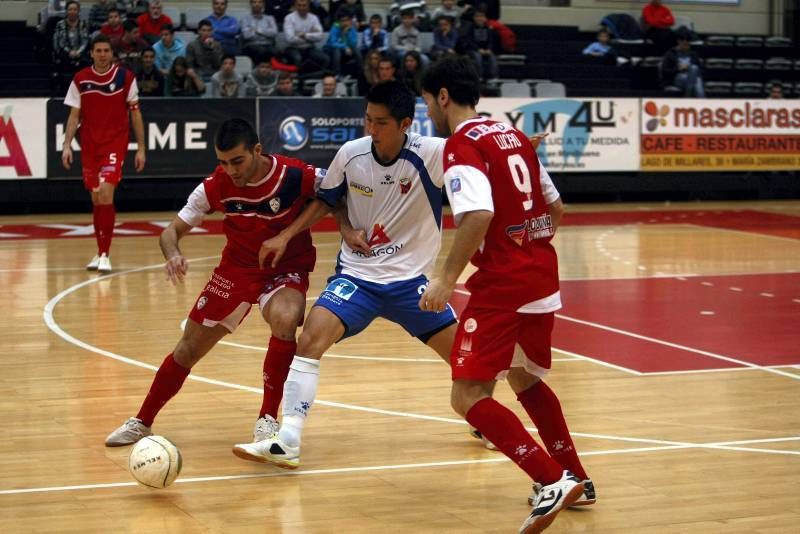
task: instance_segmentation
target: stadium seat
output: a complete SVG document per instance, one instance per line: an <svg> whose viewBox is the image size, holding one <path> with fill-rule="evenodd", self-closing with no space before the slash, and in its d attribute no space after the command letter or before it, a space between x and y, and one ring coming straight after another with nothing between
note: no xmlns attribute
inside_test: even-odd
<svg viewBox="0 0 800 534"><path fill-rule="evenodd" d="M240 55L235 58L236 59L235 72L239 74L243 77L245 77L253 70L253 66L251 58L247 56Z"/></svg>
<svg viewBox="0 0 800 534"><path fill-rule="evenodd" d="M210 8L206 7L190 7L186 9L185 16L185 27L190 30L196 30L200 21L211 14Z"/></svg>
<svg viewBox="0 0 800 534"><path fill-rule="evenodd" d="M557 82L543 82L545 83L540 83L535 86L535 96L543 98L551 98L566 97L566 88L564 84Z"/></svg>
<svg viewBox="0 0 800 534"><path fill-rule="evenodd" d="M434 43L433 34L432 32L420 32L420 38L419 42L421 53L428 53L432 47Z"/></svg>
<svg viewBox="0 0 800 534"><path fill-rule="evenodd" d="M173 6L164 6L162 10L163 14L169 17L173 22L173 26L176 30L182 27L183 23L181 14L178 8Z"/></svg>
<svg viewBox="0 0 800 534"><path fill-rule="evenodd" d="M526 56L523 54L497 54L497 61L498 65L525 65Z"/></svg>
<svg viewBox="0 0 800 534"><path fill-rule="evenodd" d="M175 38L182 40L185 45L187 45L193 41L197 38L197 34L192 31L175 31Z"/></svg>
<svg viewBox="0 0 800 534"><path fill-rule="evenodd" d="M725 81L708 81L710 82L705 82L704 86L705 92L707 97L719 97L730 96L732 89L732 83Z"/></svg>
<svg viewBox="0 0 800 534"><path fill-rule="evenodd" d="M705 68L713 70L716 69L721 70L725 70L733 68L733 60L729 58L708 58L705 62Z"/></svg>
<svg viewBox="0 0 800 534"><path fill-rule="evenodd" d="M761 47L764 45L764 41L763 37L757 36L738 36L736 39L736 47Z"/></svg>
<svg viewBox="0 0 800 534"><path fill-rule="evenodd" d="M763 84L755 82L738 82L734 84L733 92L735 96L752 97L762 97L764 93L764 89Z"/></svg>
<svg viewBox="0 0 800 534"><path fill-rule="evenodd" d="M79 18L82 20L87 21L89 20L89 16L91 9L92 5L86 1L85 5L80 6Z"/></svg>
<svg viewBox="0 0 800 534"><path fill-rule="evenodd" d="M658 68L661 64L662 60L662 56L648 56L643 58L639 64L640 67L645 68Z"/></svg>
<svg viewBox="0 0 800 534"><path fill-rule="evenodd" d="M764 41L764 46L774 48L792 48L792 40L789 38L777 36L767 37Z"/></svg>
<svg viewBox="0 0 800 534"><path fill-rule="evenodd" d="M527 83L521 82L503 82L500 86L500 97L522 97L526 98L531 96L531 87Z"/></svg>
<svg viewBox="0 0 800 534"><path fill-rule="evenodd" d="M734 45L734 36L717 35L707 36L704 43L708 46L721 46L721 47Z"/></svg>
<svg viewBox="0 0 800 534"><path fill-rule="evenodd" d="M675 21L671 29L676 30L682 27L684 27L694 32L694 24L692 18L687 16L677 15L674 17Z"/></svg>
<svg viewBox="0 0 800 534"><path fill-rule="evenodd" d="M759 59L740 59L735 60L735 68L738 70L762 70L764 66L764 62Z"/></svg>
<svg viewBox="0 0 800 534"><path fill-rule="evenodd" d="M764 64L765 70L771 70L788 71L792 69L792 61L789 59L781 57L772 57L767 60Z"/></svg>

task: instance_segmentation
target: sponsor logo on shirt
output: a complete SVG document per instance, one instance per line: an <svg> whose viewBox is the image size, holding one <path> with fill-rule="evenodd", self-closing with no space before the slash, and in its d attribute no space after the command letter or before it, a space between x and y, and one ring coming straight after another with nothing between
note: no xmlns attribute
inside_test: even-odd
<svg viewBox="0 0 800 534"><path fill-rule="evenodd" d="M198 310L204 309L203 308L206 304L208 300L206 296L201 296L198 300L198 301L196 306Z"/></svg>
<svg viewBox="0 0 800 534"><path fill-rule="evenodd" d="M400 187L400 191L403 195L408 193L412 185L412 181L411 178L400 178L399 181Z"/></svg>
<svg viewBox="0 0 800 534"><path fill-rule="evenodd" d="M387 174L383 178L380 183L382 185L392 185L395 183L393 178L392 176Z"/></svg>
<svg viewBox="0 0 800 534"><path fill-rule="evenodd" d="M348 301L357 290L359 287L349 280L342 278L337 278L330 282L326 288L324 294L331 294L339 299L339 303L343 300Z"/></svg>
<svg viewBox="0 0 800 534"><path fill-rule="evenodd" d="M528 241L532 241L536 239L552 237L555 231L552 225L552 217L548 214L544 214L524 221L520 224L507 226L505 232L514 242L521 246L526 237Z"/></svg>
<svg viewBox="0 0 800 534"><path fill-rule="evenodd" d="M461 182L460 177L455 177L450 180L450 186L452 193L457 193L461 191Z"/></svg>
<svg viewBox="0 0 800 534"><path fill-rule="evenodd" d="M349 187L353 190L364 196L369 197L373 197L374 191L371 187L355 182L350 182Z"/></svg>
<svg viewBox="0 0 800 534"><path fill-rule="evenodd" d="M269 201L269 206L273 213L278 213L279 209L280 211L281 203L280 198L276 197Z"/></svg>
<svg viewBox="0 0 800 534"><path fill-rule="evenodd" d="M477 330L478 326L477 320L473 318L470 318L466 320L464 324L464 328L465 332L469 333L473 333Z"/></svg>

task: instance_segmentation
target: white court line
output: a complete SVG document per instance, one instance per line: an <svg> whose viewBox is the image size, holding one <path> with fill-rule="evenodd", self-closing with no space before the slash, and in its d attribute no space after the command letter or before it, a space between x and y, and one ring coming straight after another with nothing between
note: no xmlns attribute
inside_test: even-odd
<svg viewBox="0 0 800 534"><path fill-rule="evenodd" d="M784 241L792 242L796 244L800 244L800 240L793 238L786 237L754 232L750 232L742 230L738 230L727 228L710 225L703 225L690 222L685 223L685 225L691 226L708 230L716 230L726 232L746 235L748 236L761 237Z"/></svg>
<svg viewBox="0 0 800 534"><path fill-rule="evenodd" d="M764 369L772 369L793 368L797 367L790 364L785 364L783 365L776 365L756 367L733 367L709 369L686 370L651 372L641 373L642 376L652 376L675 375L685 375L703 373L731 372L742 371L756 371Z"/></svg>
<svg viewBox="0 0 800 534"><path fill-rule="evenodd" d="M686 346L615 328L600 324L571 317L560 314L556 314L557 318L593 327L650 342L694 353L756 369L798 380L800 380L800 375L793 374L781 371L777 369L761 366L745 361Z"/></svg>

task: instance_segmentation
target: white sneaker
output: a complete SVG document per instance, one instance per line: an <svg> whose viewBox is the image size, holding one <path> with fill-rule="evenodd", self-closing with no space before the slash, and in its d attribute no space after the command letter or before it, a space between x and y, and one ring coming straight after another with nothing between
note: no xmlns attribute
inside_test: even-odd
<svg viewBox="0 0 800 534"><path fill-rule="evenodd" d="M86 265L86 269L90 271L94 271L98 269L99 261L100 261L100 257L99 255L95 255L90 262Z"/></svg>
<svg viewBox="0 0 800 534"><path fill-rule="evenodd" d="M592 480L587 478L583 480L584 486L584 491L580 497L570 507L584 506L593 505L596 501L596 492ZM543 486L539 482L534 482L532 486L532 492L528 499L528 504L532 506L536 500L537 495L541 490Z"/></svg>
<svg viewBox="0 0 800 534"><path fill-rule="evenodd" d="M235 445L232 450L233 454L241 458L252 461L263 463L271 463L279 467L290 469L294 469L298 467L300 463L299 457L300 447L291 447L282 442L277 434L267 439L251 443Z"/></svg>
<svg viewBox="0 0 800 534"><path fill-rule="evenodd" d="M105 445L109 447L114 447L134 444L144 437L152 435L151 428L144 425L141 420L131 417L118 428L108 435L105 441Z"/></svg>
<svg viewBox="0 0 800 534"><path fill-rule="evenodd" d="M113 270L112 269L110 259L104 252L99 258L97 268L98 272L109 273Z"/></svg>
<svg viewBox="0 0 800 534"><path fill-rule="evenodd" d="M519 534L537 534L549 527L558 513L564 508L572 505L578 500L585 490L584 483L570 472L564 469L561 479L556 482L542 487L537 496L533 510L528 518L524 521L519 530Z"/></svg>
<svg viewBox="0 0 800 534"><path fill-rule="evenodd" d="M477 428L470 426L469 428L469 432L474 438L479 439L483 442L485 448L489 450L498 450L496 446L483 436L481 432Z"/></svg>
<svg viewBox="0 0 800 534"><path fill-rule="evenodd" d="M270 438L276 435L280 429L280 425L270 414L265 414L256 421L253 432L254 442L262 441Z"/></svg>

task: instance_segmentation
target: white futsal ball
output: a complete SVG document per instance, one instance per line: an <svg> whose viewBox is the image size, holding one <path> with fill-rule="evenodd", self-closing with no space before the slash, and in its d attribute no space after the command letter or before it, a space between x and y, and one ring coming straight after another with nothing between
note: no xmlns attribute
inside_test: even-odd
<svg viewBox="0 0 800 534"><path fill-rule="evenodd" d="M182 460L179 449L167 438L153 435L141 439L134 445L129 458L129 470L134 479L141 485L149 488L160 489L167 487L173 483L181 470Z"/></svg>

